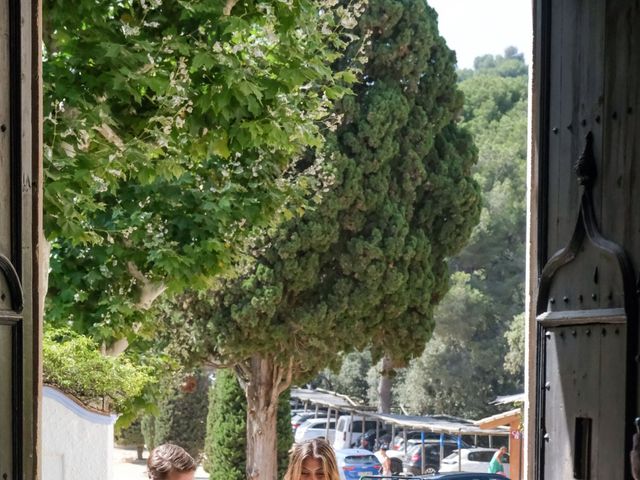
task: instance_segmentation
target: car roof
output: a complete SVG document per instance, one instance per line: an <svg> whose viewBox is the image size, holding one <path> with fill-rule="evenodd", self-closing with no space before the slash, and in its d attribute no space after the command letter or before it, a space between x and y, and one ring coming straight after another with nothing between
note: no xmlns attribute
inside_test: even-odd
<svg viewBox="0 0 640 480"><path fill-rule="evenodd" d="M339 449L335 451L336 456L340 457L355 456L359 455L364 456L370 456L375 454L370 451L365 449L355 448L349 448L347 449Z"/></svg>
<svg viewBox="0 0 640 480"><path fill-rule="evenodd" d="M319 423L325 424L327 423L327 419L326 417L322 418L318 417L320 418L312 418L305 421L306 425L315 424L321 424ZM329 418L329 423L335 423L335 421L332 417L330 420Z"/></svg>
<svg viewBox="0 0 640 480"><path fill-rule="evenodd" d="M469 452L476 452L489 451L494 452L500 449L496 448L478 447L473 447L471 448L464 448L460 449L464 452L464 451Z"/></svg>
<svg viewBox="0 0 640 480"><path fill-rule="evenodd" d="M444 473L436 474L427 478L435 480L440 479L480 479L497 479L508 480L508 478L504 476L496 474L484 473L473 473L469 472L463 473L454 472L450 473Z"/></svg>

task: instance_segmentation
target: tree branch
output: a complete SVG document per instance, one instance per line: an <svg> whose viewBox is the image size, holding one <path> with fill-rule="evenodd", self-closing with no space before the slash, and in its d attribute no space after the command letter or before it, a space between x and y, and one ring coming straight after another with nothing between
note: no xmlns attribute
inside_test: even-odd
<svg viewBox="0 0 640 480"><path fill-rule="evenodd" d="M131 275L142 284L140 292L140 296L137 304L138 308L145 310L149 309L155 300L166 291L167 286L161 282L152 282L141 272L133 262L129 261L127 264L128 270Z"/></svg>
<svg viewBox="0 0 640 480"><path fill-rule="evenodd" d="M226 17L231 15L231 11L238 1L239 0L227 0L224 8L223 9L223 13Z"/></svg>

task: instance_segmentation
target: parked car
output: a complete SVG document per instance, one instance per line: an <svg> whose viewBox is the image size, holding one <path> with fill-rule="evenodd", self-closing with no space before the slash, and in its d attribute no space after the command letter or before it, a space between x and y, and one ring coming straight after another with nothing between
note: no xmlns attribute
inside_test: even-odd
<svg viewBox="0 0 640 480"><path fill-rule="evenodd" d="M440 453L441 445L440 441L425 441L424 448L425 453L424 470L422 463L422 443L415 443L407 450L407 454L403 459L403 472L406 474L416 475L423 474L434 474L439 471L440 465ZM457 442L453 442L449 440L443 443L443 457L447 457L452 452L458 448Z"/></svg>
<svg viewBox="0 0 640 480"><path fill-rule="evenodd" d="M412 430L407 432L406 436L407 438L407 449L412 444L420 442L424 433L424 439L427 441L440 441L441 435L443 436L444 441L451 441L456 442L458 441L457 436L446 434L442 434L434 432L423 432L418 430ZM390 446L390 450L397 451L404 451L404 434L400 433L395 436L392 441ZM470 448L471 446L467 442L460 440L462 448Z"/></svg>
<svg viewBox="0 0 640 480"><path fill-rule="evenodd" d="M317 417L315 412L308 411L306 412L299 413L291 417L291 424L293 433L295 434L297 428L301 425L306 421L313 418L322 418L326 418L326 413L318 413Z"/></svg>
<svg viewBox="0 0 640 480"><path fill-rule="evenodd" d="M489 473L471 472L465 472L461 473L445 473L433 475L428 477L429 480L510 480L506 476L498 474Z"/></svg>
<svg viewBox="0 0 640 480"><path fill-rule="evenodd" d="M306 421L298 427L295 433L295 442L301 442L306 440L310 440L314 438L322 438L328 440L329 442L333 442L335 435L335 419L329 419L329 426L327 432L327 418L313 418Z"/></svg>
<svg viewBox="0 0 640 480"><path fill-rule="evenodd" d="M337 425L335 439L333 445L335 450L354 447L359 444L359 439L365 430L365 432L376 428L377 421L373 420L366 420L359 416L344 415L346 416L340 416ZM364 423L364 430L363 427L363 421Z"/></svg>
<svg viewBox="0 0 640 480"><path fill-rule="evenodd" d="M360 449L340 449L335 451L339 473L341 480L357 480L366 475L379 475L382 467L376 456L368 450Z"/></svg>
<svg viewBox="0 0 640 480"><path fill-rule="evenodd" d="M456 450L442 460L439 472L456 472L460 471L467 472L487 472L491 460L497 449L489 448L464 448L459 452ZM503 464L506 476L509 476L509 455L505 454L503 458Z"/></svg>

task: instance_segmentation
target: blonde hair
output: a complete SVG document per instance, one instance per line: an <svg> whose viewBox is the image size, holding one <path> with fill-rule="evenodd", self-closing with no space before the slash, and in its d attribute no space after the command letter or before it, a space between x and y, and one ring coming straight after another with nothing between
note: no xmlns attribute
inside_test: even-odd
<svg viewBox="0 0 640 480"><path fill-rule="evenodd" d="M289 463L287 471L283 480L301 480L302 466L304 461L309 458L319 459L323 466L325 480L340 480L336 457L333 449L329 443L323 439L314 439L299 443L293 445L289 452Z"/></svg>

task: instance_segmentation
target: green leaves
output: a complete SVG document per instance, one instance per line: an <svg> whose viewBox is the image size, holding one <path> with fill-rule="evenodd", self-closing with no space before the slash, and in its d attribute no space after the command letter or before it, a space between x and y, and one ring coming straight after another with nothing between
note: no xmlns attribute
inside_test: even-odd
<svg viewBox="0 0 640 480"><path fill-rule="evenodd" d="M476 70L461 72L460 88L465 94L464 125L473 133L478 150L478 163L474 170L474 177L482 188L483 202L480 220L468 244L451 262L454 272L451 277L452 287L436 312L436 331L420 358L408 367L406 380L399 393L402 401L413 413L444 412L474 418L497 413L488 403L498 395L509 394L522 388L523 375L523 331L525 248L525 183L527 108L527 69L522 55L508 48L504 56L487 55L476 59Z"/></svg>
<svg viewBox="0 0 640 480"><path fill-rule="evenodd" d="M151 284L161 285L169 292L180 292L186 285L196 288L210 284L210 278L227 271L255 230L279 222L282 205L292 196L301 199L294 175L282 176L308 147L322 147L324 122L330 122L332 102L347 92L355 77L351 65L334 72L328 66L342 56L345 44L340 41L342 12L337 16L324 0L296 0L288 2L251 1L236 4L230 15L223 15L223 1L122 2L113 0L48 0L44 2L46 25L43 69L45 104L45 232L53 246L47 321L63 324L71 319L75 327L108 342L115 336L130 333L133 324L153 317L153 311L141 312L140 297Z"/></svg>
<svg viewBox="0 0 640 480"><path fill-rule="evenodd" d="M470 175L477 156L470 136L456 125L463 98L457 89L453 56L438 33L434 12L422 1L371 0L356 32L368 41L351 43L347 59L363 71L363 81L353 87L353 95L342 97L335 111L338 121L323 151L303 158L295 165L309 180L308 204L300 216L293 206L285 205L285 220L252 243L248 258L239 267L237 276L220 281L210 292L190 292L176 301L177 317L170 316L168 331L183 330L199 338L197 351L225 364L244 365L250 357L274 358L282 368L293 362L294 380L303 381L325 367L337 363L340 353L369 346L375 358L387 352L398 364L421 352L434 327L433 310L448 289L448 259L460 249L478 219L480 203L478 187ZM337 73L348 79L349 73Z"/></svg>
<svg viewBox="0 0 640 480"><path fill-rule="evenodd" d="M97 345L89 338L75 334L67 330L59 330L47 329L43 341L43 383L55 386L97 408L108 407L119 413L124 413L129 403L142 394L144 388L155 381L151 375L150 369L136 366L125 357L112 358L102 355Z"/></svg>

